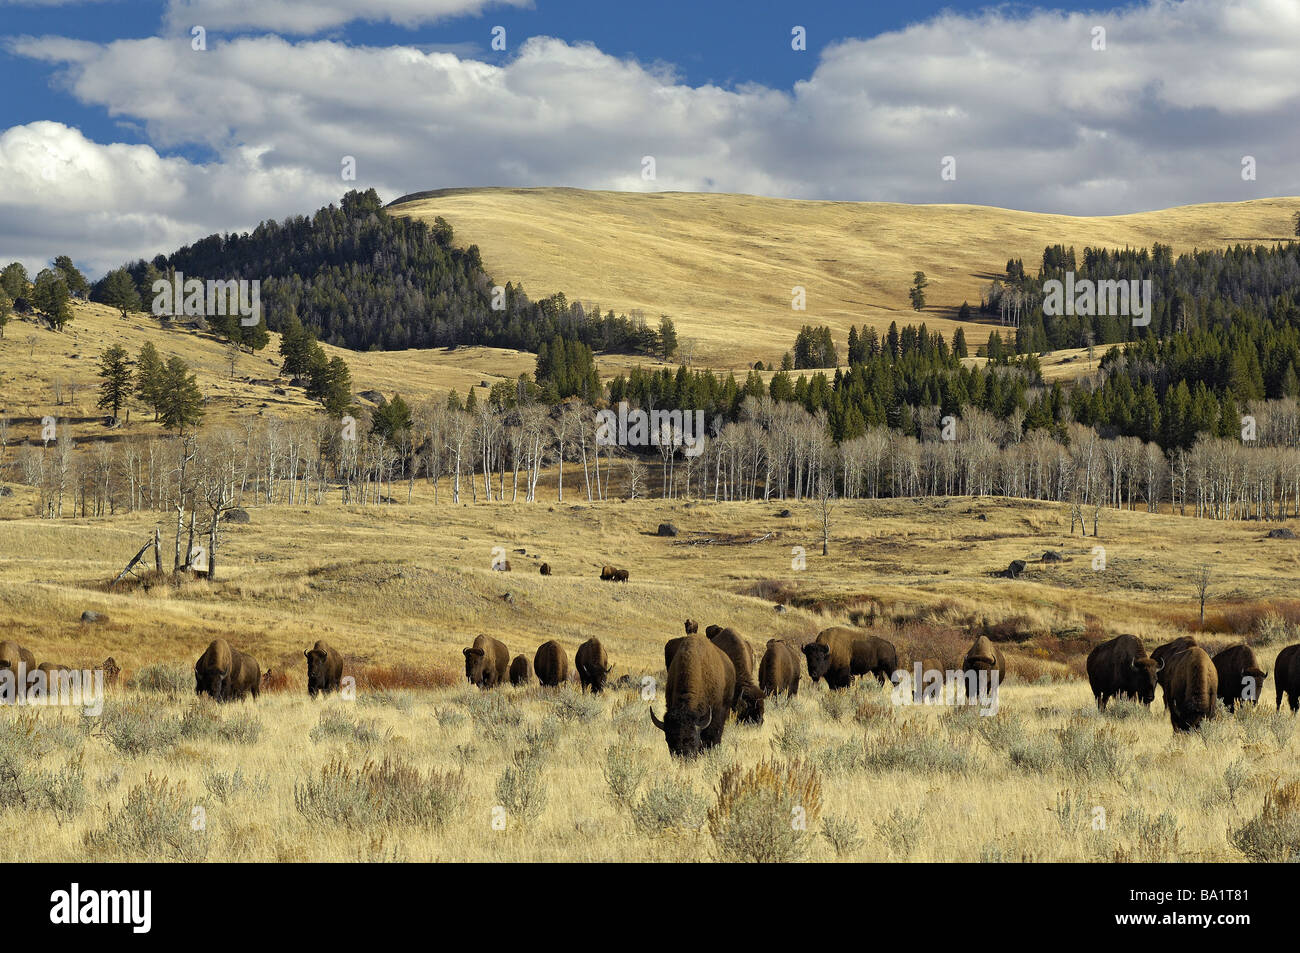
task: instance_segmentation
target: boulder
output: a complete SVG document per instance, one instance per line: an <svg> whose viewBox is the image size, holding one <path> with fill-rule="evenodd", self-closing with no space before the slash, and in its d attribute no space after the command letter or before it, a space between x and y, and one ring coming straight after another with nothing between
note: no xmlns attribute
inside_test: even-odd
<svg viewBox="0 0 1300 953"><path fill-rule="evenodd" d="M1062 554L1056 551L1049 550L1044 552L1042 559L1043 562L1062 562L1063 558Z"/></svg>
<svg viewBox="0 0 1300 953"><path fill-rule="evenodd" d="M241 508L235 508L226 512L223 517L223 521L229 524L247 524L251 522L251 518L247 511Z"/></svg>
<svg viewBox="0 0 1300 953"><path fill-rule="evenodd" d="M1295 533L1290 528L1277 528L1268 531L1267 538L1278 539L1296 539Z"/></svg>
<svg viewBox="0 0 1300 953"><path fill-rule="evenodd" d="M1023 560L1013 560L1003 574L1008 578L1016 579L1026 570L1026 562Z"/></svg>
<svg viewBox="0 0 1300 953"><path fill-rule="evenodd" d="M658 525L657 534L660 537L677 537L679 530L671 523L662 523Z"/></svg>
<svg viewBox="0 0 1300 953"><path fill-rule="evenodd" d="M108 617L92 610L86 610L81 614L80 621L84 624L101 624L108 622Z"/></svg>

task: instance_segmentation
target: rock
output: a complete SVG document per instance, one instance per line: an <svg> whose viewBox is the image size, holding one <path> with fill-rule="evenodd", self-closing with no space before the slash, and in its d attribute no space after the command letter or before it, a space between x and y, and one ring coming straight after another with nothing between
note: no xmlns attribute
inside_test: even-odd
<svg viewBox="0 0 1300 953"><path fill-rule="evenodd" d="M286 390L280 387L276 387L272 392L278 396L286 396L287 394Z"/></svg>
<svg viewBox="0 0 1300 953"><path fill-rule="evenodd" d="M81 614L80 621L84 624L100 624L108 622L108 617L91 610L86 610Z"/></svg>
<svg viewBox="0 0 1300 953"><path fill-rule="evenodd" d="M789 518L793 515L789 509L784 509L778 513L778 518Z"/></svg>
<svg viewBox="0 0 1300 953"><path fill-rule="evenodd" d="M783 613L787 612L786 606L782 604L777 604L774 608L777 613Z"/></svg>
<svg viewBox="0 0 1300 953"><path fill-rule="evenodd" d="M1016 579L1026 570L1026 562L1023 560L1013 560L1003 574L1008 578Z"/></svg>
<svg viewBox="0 0 1300 953"><path fill-rule="evenodd" d="M380 406L384 405L387 402L382 393L375 390L367 390L359 393L358 396L370 402Z"/></svg>
<svg viewBox="0 0 1300 953"><path fill-rule="evenodd" d="M224 514L223 521L229 524L250 524L251 518L246 510L240 508L236 508L228 511Z"/></svg>
<svg viewBox="0 0 1300 953"><path fill-rule="evenodd" d="M671 523L660 523L657 530L657 535L661 537L677 537L679 530Z"/></svg>
<svg viewBox="0 0 1300 953"><path fill-rule="evenodd" d="M13 492L11 488L6 486L0 486L0 498L5 497L11 496Z"/></svg>
<svg viewBox="0 0 1300 953"><path fill-rule="evenodd" d="M1267 538L1278 539L1296 539L1295 533L1290 528L1277 528L1268 531Z"/></svg>
<svg viewBox="0 0 1300 953"><path fill-rule="evenodd" d="M1048 550L1043 553L1042 560L1044 562L1052 562L1054 563L1063 561L1063 556L1057 551Z"/></svg>
<svg viewBox="0 0 1300 953"><path fill-rule="evenodd" d="M500 598L504 601L509 604L514 604L514 598L512 592L505 592Z"/></svg>

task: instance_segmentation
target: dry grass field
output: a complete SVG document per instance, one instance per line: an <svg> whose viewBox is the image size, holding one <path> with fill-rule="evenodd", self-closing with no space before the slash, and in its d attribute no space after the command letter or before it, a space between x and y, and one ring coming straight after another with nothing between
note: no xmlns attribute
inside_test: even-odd
<svg viewBox="0 0 1300 953"><path fill-rule="evenodd" d="M1300 806L1269 792L1299 778L1291 713L1273 714L1271 680L1263 704L1175 737L1158 699L1150 711L1122 704L1099 716L1081 674L1083 656L1097 640L1132 631L1150 646L1190 630L1211 647L1248 638L1267 664L1296 633L1300 553L1294 541L1264 539L1262 528L1122 511L1102 520L1106 569L1093 570L1093 539L1070 538L1061 506L986 499L839 503L829 557L821 557L812 505L769 503L656 502L435 506L422 486L413 503L374 507L250 507L251 524L229 527L220 580L106 586L155 525L148 515L46 522L24 516L24 489L0 501L0 630L47 660L81 666L115 656L124 674L99 717L13 706L0 711L0 831L10 859L485 860L879 859L884 860L1239 860L1300 849ZM649 718L640 679L663 676L662 647L688 617L733 625L759 649L772 636L804 641L829 624L857 624L898 642L901 660L932 653L953 664L979 629L1000 637L1012 672L991 718L961 707L901 707L872 682L838 693L804 680L796 700L770 704L763 726L728 724L721 746L689 764L672 759ZM625 682L599 698L581 697L576 685L477 692L463 683L461 650L480 632L501 638L515 655L554 637L572 653L584 638L599 636ZM222 707L193 699L192 661L218 635L272 667L283 689ZM355 699L308 700L302 650L320 637L340 648L358 682ZM1205 632L1198 624L1192 575L1202 563L1214 569ZM629 584L599 582L604 561L631 569ZM1019 581L992 576L1014 557L1032 561ZM491 570L493 547L504 547L514 571ZM676 540L652 535L661 520L681 528ZM1032 562L1049 547L1067 556L1058 564ZM793 546L807 547L806 570L792 569ZM95 625L78 621L87 608L108 617Z"/></svg>
<svg viewBox="0 0 1300 953"><path fill-rule="evenodd" d="M429 220L441 214L455 229L459 241L479 245L488 271L500 281L513 280L536 298L561 290L570 298L625 313L639 308L652 323L664 312L675 319L680 337L696 339L696 361L715 368L778 361L803 324L829 325L842 346L850 324L925 323L950 339L959 325L955 315L963 300L978 308L981 289L1016 256L1035 274L1045 246L1148 247L1159 241L1179 253L1234 244L1289 240L1295 198L1190 206L1111 217L1076 217L973 206L803 201L730 194L498 188L445 190L415 194L390 210ZM908 288L917 269L930 279L925 312L918 314L909 307ZM792 287L807 289L807 311L791 310ZM971 347L987 338L988 325L966 326Z"/></svg>

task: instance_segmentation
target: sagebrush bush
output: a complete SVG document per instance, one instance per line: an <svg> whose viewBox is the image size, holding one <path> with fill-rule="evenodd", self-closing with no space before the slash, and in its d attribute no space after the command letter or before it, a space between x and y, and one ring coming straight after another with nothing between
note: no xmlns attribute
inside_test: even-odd
<svg viewBox="0 0 1300 953"><path fill-rule="evenodd" d="M648 770L648 764L645 758L646 750L619 744L607 746L602 772L612 798L620 806L630 808Z"/></svg>
<svg viewBox="0 0 1300 953"><path fill-rule="evenodd" d="M633 820L637 830L652 837L673 830L687 831L698 830L706 820L708 808L706 799L691 787L678 781L662 779L649 787L633 809Z"/></svg>
<svg viewBox="0 0 1300 953"><path fill-rule="evenodd" d="M341 740L368 749L379 745L384 739L373 720L359 720L347 712L336 708L330 708L322 711L319 716L318 725L309 732L309 738L314 742L320 742L324 740Z"/></svg>
<svg viewBox="0 0 1300 953"><path fill-rule="evenodd" d="M498 779L495 788L497 803L507 811L507 823L513 819L521 819L526 823L535 821L541 815L547 801L547 788L542 776L541 758L536 749L523 749L516 752Z"/></svg>
<svg viewBox="0 0 1300 953"><path fill-rule="evenodd" d="M831 845L837 857L842 858L849 856L860 847L863 841L856 823L851 819L845 816L829 814L823 818L821 833Z"/></svg>
<svg viewBox="0 0 1300 953"><path fill-rule="evenodd" d="M451 818L463 801L466 785L465 773L432 769L423 773L400 758L387 758L379 764L369 760L357 769L337 758L321 768L319 776L309 777L295 786L294 796L296 809L307 819L356 828L378 825L419 825L441 827Z"/></svg>
<svg viewBox="0 0 1300 953"><path fill-rule="evenodd" d="M124 754L135 757L151 754L166 754L182 739L182 719L169 714L160 707L137 699L128 702L106 703L102 714L97 718L98 728L113 747Z"/></svg>
<svg viewBox="0 0 1300 953"><path fill-rule="evenodd" d="M255 744L260 737L263 723L256 714L246 711L236 711L224 717L219 714L214 703L204 701L192 706L183 713L180 720L180 736L187 740L208 740L247 745Z"/></svg>
<svg viewBox="0 0 1300 953"><path fill-rule="evenodd" d="M493 741L502 742L508 740L522 725L524 717L522 708L513 701L498 693L481 693L468 701L468 708L478 730L485 736Z"/></svg>
<svg viewBox="0 0 1300 953"><path fill-rule="evenodd" d="M964 773L972 767L974 760L969 746L956 746L947 732L934 732L932 728L916 723L886 723L884 729L877 734L868 736L865 748L864 761L866 767L877 770L897 769L915 772L933 772Z"/></svg>
<svg viewBox="0 0 1300 953"><path fill-rule="evenodd" d="M1261 812L1238 828L1230 831L1229 839L1233 846L1252 860L1270 862L1300 860L1300 780L1282 784L1275 784L1265 796Z"/></svg>
<svg viewBox="0 0 1300 953"><path fill-rule="evenodd" d="M173 695L193 694L195 690L195 674L193 666L175 662L150 663L139 669L127 682L127 687L146 692L163 693Z"/></svg>
<svg viewBox="0 0 1300 953"><path fill-rule="evenodd" d="M156 778L150 773L144 782L131 788L119 808L105 807L103 825L88 831L83 841L90 855L146 861L202 861L208 853L209 839L205 825L195 829L192 801L186 797L183 785L169 783L168 778Z"/></svg>
<svg viewBox="0 0 1300 953"><path fill-rule="evenodd" d="M708 826L720 859L729 862L791 862L804 857L813 839L810 829L821 816L821 781L815 768L801 759L787 762L763 761L749 769L735 763L723 771L718 783L715 802L707 814Z"/></svg>

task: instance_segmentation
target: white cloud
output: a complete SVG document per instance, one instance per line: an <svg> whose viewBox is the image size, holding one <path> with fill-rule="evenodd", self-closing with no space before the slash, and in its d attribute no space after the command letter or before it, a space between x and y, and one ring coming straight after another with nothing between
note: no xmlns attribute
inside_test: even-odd
<svg viewBox="0 0 1300 953"><path fill-rule="evenodd" d="M308 210L354 186L338 177L341 157L356 156L359 187L375 186L385 199L430 187L489 185L731 191L808 198L978 203L1048 211L1107 214L1186 203L1300 193L1300 72L1289 67L1300 44L1300 6L1289 0L1155 0L1145 6L1094 15L1035 12L1016 18L996 12L970 16L949 13L894 33L832 45L795 88L689 86L671 74L582 45L541 37L528 40L501 66L410 47L375 48L265 36L212 43L206 53L191 52L187 37L122 40L103 45L47 37L10 40L10 52L52 64L75 98L142 126L159 149L197 143L214 151L218 161L174 171L170 159L124 167L112 147L79 142L79 154L112 156L120 175L136 184L135 214L152 210L188 240L207 231ZM59 178L57 188L69 210L99 211L84 183ZM240 185L231 199L190 184L218 179ZM6 182L0 178L0 230L19 237L5 201ZM1258 181L1240 180L1243 155L1257 157ZM957 182L940 180L940 160L957 156ZM655 156L658 180L642 182L641 157ZM1091 30L1106 27L1107 49L1093 50ZM169 171L188 191L171 200Z"/></svg>

